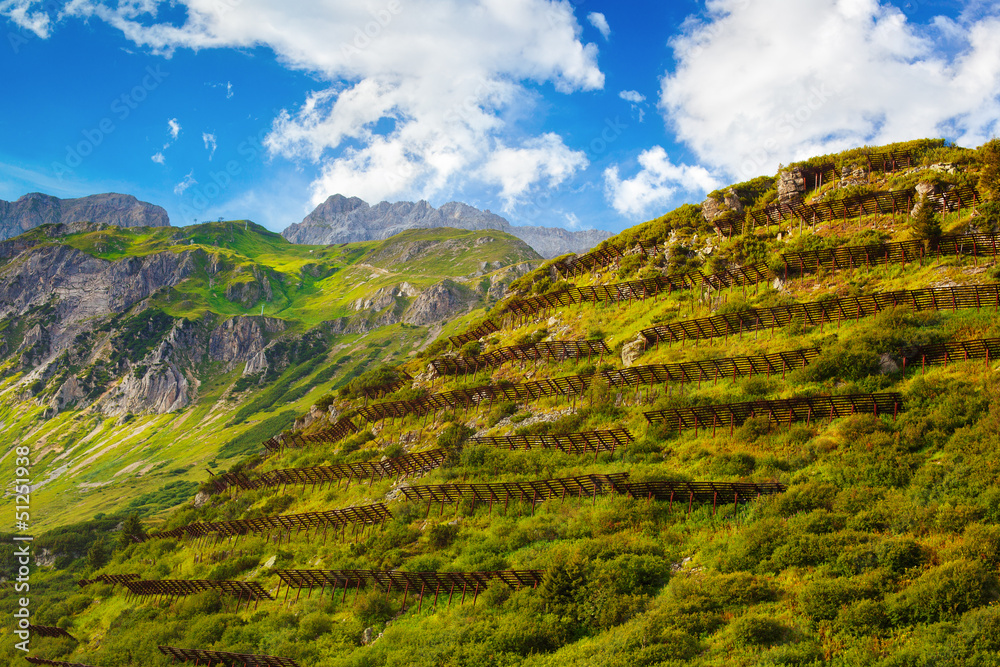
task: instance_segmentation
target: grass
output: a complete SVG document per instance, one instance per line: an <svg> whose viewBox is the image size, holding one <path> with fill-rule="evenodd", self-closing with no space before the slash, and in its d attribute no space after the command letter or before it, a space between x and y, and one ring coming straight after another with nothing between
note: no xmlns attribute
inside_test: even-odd
<svg viewBox="0 0 1000 667"><path fill-rule="evenodd" d="M617 496L527 504L431 507L399 501L396 480L246 492L154 514L150 527L323 510L385 501L395 517L383 528L356 540L295 533L280 543L261 535L201 547L159 539L117 551L104 572L143 571L153 577L192 579L227 575L275 588L274 568L445 570L544 569L539 587L513 592L497 586L478 593L476 605L434 605L429 591L417 611L418 590L398 591L343 596L325 591L234 613L208 594L162 605L130 603L106 586L77 590L70 578L90 574L82 556L67 557L59 568L39 571L37 619L71 626L79 645L40 640L36 649L48 657L104 664L166 665L154 647L159 643L279 655L314 665L555 665L996 664L1000 648L992 630L998 620L1000 548L997 471L1000 386L991 367L969 362L887 375L856 373L833 363L825 373L688 384L634 403L634 391L598 393L594 407L585 399L561 426L573 430L626 426L637 441L614 458L465 447L450 463L405 484L512 481L626 471L636 480L783 481L787 493L738 506L687 506ZM138 417L123 428L93 415L60 415L41 426L10 408L0 414L20 439L52 447L41 460L52 468L59 447L88 449L95 480L105 480L123 465L147 457L164 466L152 474L125 479L152 513L188 483L240 461L219 458L267 437L338 386L383 363L400 364L417 376L428 361L411 357L427 330L396 325L337 340L325 355L289 365L272 383L237 406L219 407L219 397L238 372L205 384L206 397L183 416ZM620 345L654 322L705 316L728 301L743 308L772 303L780 297L805 302L823 295L916 288L935 282L993 282L964 257L939 261L821 273L785 284L783 296L768 288L730 291L710 307L682 291L634 304L577 305L490 338L488 350L545 328L544 338L572 340L600 327L616 353L603 361L617 368ZM999 335L993 309L906 316L897 313L821 327L797 327L648 349L636 363L667 363L819 346L825 351L897 346L921 338L961 339ZM651 407L866 390L902 392L906 408L897 418L861 416L771 428L756 423L729 432L669 433L650 426L641 413ZM427 419L410 416L374 425L375 437L286 451L261 463L260 470L378 460L401 441L412 451L434 447L453 418L477 431L489 429L490 411L473 409ZM493 382L548 378L580 372L587 362L507 364L490 373ZM345 269L352 296L385 284L357 255ZM572 408L562 398L545 398L515 406L518 414L557 416ZM787 227L759 237L767 254L796 241L797 229ZM440 335L459 332L482 317L481 310L446 324ZM483 380L449 377L438 382L435 392L482 384ZM95 522L72 530L82 543L111 529ZM72 493L62 476L39 491ZM15 656L8 640L0 637L0 656ZM368 647L360 644L367 627L379 638ZM890 219L865 221L893 234ZM306 431L320 430L328 423L320 417ZM354 406L335 397L335 411Z"/></svg>

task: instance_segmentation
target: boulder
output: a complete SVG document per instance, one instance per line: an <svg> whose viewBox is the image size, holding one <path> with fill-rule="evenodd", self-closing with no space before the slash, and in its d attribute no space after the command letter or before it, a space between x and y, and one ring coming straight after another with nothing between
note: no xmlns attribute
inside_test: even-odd
<svg viewBox="0 0 1000 667"><path fill-rule="evenodd" d="M738 197L732 189L727 189L723 194L721 199L716 199L712 197L708 197L702 204L702 216L707 222L712 223L721 216L729 212L743 213L744 208Z"/></svg>
<svg viewBox="0 0 1000 667"><path fill-rule="evenodd" d="M623 345L621 354L623 366L630 367L639 359L644 352L646 347L646 340L640 335L634 340Z"/></svg>
<svg viewBox="0 0 1000 667"><path fill-rule="evenodd" d="M447 279L430 287L417 297L403 317L403 322L413 325L425 325L446 320L464 311L476 301L475 293L451 280Z"/></svg>

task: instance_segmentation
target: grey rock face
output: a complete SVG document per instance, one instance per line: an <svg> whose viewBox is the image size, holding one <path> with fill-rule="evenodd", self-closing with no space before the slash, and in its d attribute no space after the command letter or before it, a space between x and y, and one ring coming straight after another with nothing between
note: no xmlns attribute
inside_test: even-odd
<svg viewBox="0 0 1000 667"><path fill-rule="evenodd" d="M123 312L162 287L176 285L195 269L191 253L166 252L142 257L132 257L113 262L96 258L70 247L59 245L31 250L0 269L0 318L20 316L33 306L40 306L56 300L55 322L48 332L52 351L57 352L65 348L67 331L82 320Z"/></svg>
<svg viewBox="0 0 1000 667"><path fill-rule="evenodd" d="M723 197L722 202L710 197L702 203L702 215L707 222L711 223L724 214L731 211L742 213L744 208L736 194L730 189L723 193Z"/></svg>
<svg viewBox="0 0 1000 667"><path fill-rule="evenodd" d="M150 226L169 226L169 217L163 208L137 199L133 196L113 193L100 194L74 199L62 199L40 193L30 193L13 202L0 200L0 240L11 238L43 224L65 224L84 221L114 225L121 227Z"/></svg>
<svg viewBox="0 0 1000 667"><path fill-rule="evenodd" d="M444 320L466 309L477 300L475 294L469 290L450 280L445 280L430 287L418 296L404 315L403 320L406 324L425 325Z"/></svg>
<svg viewBox="0 0 1000 667"><path fill-rule="evenodd" d="M459 202L449 202L436 209L427 202L384 202L371 206L357 198L348 198L338 194L330 197L299 223L290 225L281 234L292 243L315 244L343 243L385 239L411 228L449 227L472 230L497 229L522 239L544 257L552 257L569 252L584 252L612 234L597 230L571 232L558 228L512 226L506 219L489 211L483 211Z"/></svg>
<svg viewBox="0 0 1000 667"><path fill-rule="evenodd" d="M779 174L777 189L779 200L782 204L786 204L793 205L801 202L803 196L807 189L805 176L802 170L796 167L783 171Z"/></svg>
<svg viewBox="0 0 1000 667"><path fill-rule="evenodd" d="M286 325L283 320L268 317L250 316L239 316L228 319L211 333L208 350L210 358L216 361L225 362L230 369L238 363L249 361L263 351L266 342L265 333L273 333L283 331Z"/></svg>

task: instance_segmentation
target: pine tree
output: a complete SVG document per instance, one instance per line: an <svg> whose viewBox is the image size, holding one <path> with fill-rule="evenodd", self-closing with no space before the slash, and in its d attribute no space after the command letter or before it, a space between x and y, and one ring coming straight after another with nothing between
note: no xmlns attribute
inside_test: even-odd
<svg viewBox="0 0 1000 667"><path fill-rule="evenodd" d="M1000 201L1000 139L995 138L979 147L979 159L982 164L978 186L979 191L986 201Z"/></svg>
<svg viewBox="0 0 1000 667"><path fill-rule="evenodd" d="M923 196L919 203L917 212L911 223L911 228L917 238L924 240L930 247L934 247L942 234L941 222L939 217L934 210L933 205L926 196Z"/></svg>
<svg viewBox="0 0 1000 667"><path fill-rule="evenodd" d="M103 538L98 538L91 546L87 553L87 563L91 571L97 571L106 565L108 561L108 555L105 543Z"/></svg>
<svg viewBox="0 0 1000 667"><path fill-rule="evenodd" d="M140 541L145 538L145 532L138 515L134 514L127 517L122 526L118 541L118 547L121 551L135 542L137 537Z"/></svg>

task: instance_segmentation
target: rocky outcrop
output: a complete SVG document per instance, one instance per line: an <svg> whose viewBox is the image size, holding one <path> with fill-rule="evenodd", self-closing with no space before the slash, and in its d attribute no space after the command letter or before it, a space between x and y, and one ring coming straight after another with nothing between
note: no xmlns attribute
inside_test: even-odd
<svg viewBox="0 0 1000 667"><path fill-rule="evenodd" d="M414 325L425 325L445 320L469 308L477 299L472 291L450 280L445 280L430 287L418 296L403 317L403 322Z"/></svg>
<svg viewBox="0 0 1000 667"><path fill-rule="evenodd" d="M133 196L113 193L101 194L74 199L62 199L40 193L29 193L14 202L0 200L0 240L17 236L35 227L46 224L64 224L82 221L101 223L123 227L148 226L169 226L169 217L162 207L140 201Z"/></svg>
<svg viewBox="0 0 1000 667"><path fill-rule="evenodd" d="M641 335L638 338L623 345L621 355L623 366L630 367L639 359L645 350L646 346L646 341Z"/></svg>
<svg viewBox="0 0 1000 667"><path fill-rule="evenodd" d="M255 359L264 349L267 342L265 333L278 333L286 329L285 321L276 318L253 316L236 316L225 321L210 334L208 349L209 357L213 360L225 363L230 370L237 364ZM260 360L255 360L255 366L260 366Z"/></svg>
<svg viewBox="0 0 1000 667"><path fill-rule="evenodd" d="M116 389L117 396L109 400L103 407L103 412L110 415L129 413L149 413L162 414L183 408L190 403L189 386L188 380L175 364L169 361L165 361L150 367L139 379L131 374L126 376Z"/></svg>
<svg viewBox="0 0 1000 667"><path fill-rule="evenodd" d="M0 318L17 317L36 307L53 307L52 324L47 329L51 354L55 354L66 348L84 325L84 321L126 311L161 288L176 285L195 270L192 252L177 253L167 252L140 257L130 257L114 262L93 257L69 246L53 245L29 250L0 269Z"/></svg>
<svg viewBox="0 0 1000 667"><path fill-rule="evenodd" d="M777 190L779 203L793 206L802 202L807 189L806 179L803 170L797 167L793 167L780 172L778 176Z"/></svg>
<svg viewBox="0 0 1000 667"><path fill-rule="evenodd" d="M398 297L415 297L420 293L406 281L395 286L381 288L368 298L361 297L353 302L352 307L355 311L363 311L367 310L376 311L381 311L395 305Z"/></svg>
<svg viewBox="0 0 1000 667"><path fill-rule="evenodd" d="M744 208L738 197L731 188L722 193L722 198L708 197L702 204L702 216L708 223L712 223L720 217L730 212L743 213Z"/></svg>
<svg viewBox="0 0 1000 667"><path fill-rule="evenodd" d="M337 194L330 197L299 223L292 224L281 233L292 243L317 244L343 243L386 239L408 229L446 227L473 230L497 229L522 239L544 257L553 257L570 252L585 252L612 234L598 230L572 232L559 228L513 226L505 219L487 210L483 211L459 202L449 202L436 209L427 202L384 202L371 206L362 200Z"/></svg>

